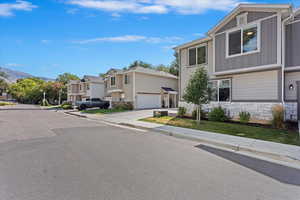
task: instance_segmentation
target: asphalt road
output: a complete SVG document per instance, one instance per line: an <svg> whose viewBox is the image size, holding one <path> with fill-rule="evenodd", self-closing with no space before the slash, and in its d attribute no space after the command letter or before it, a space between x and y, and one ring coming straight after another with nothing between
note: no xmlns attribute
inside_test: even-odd
<svg viewBox="0 0 300 200"><path fill-rule="evenodd" d="M49 111L38 110L30 106L19 106L14 109L0 110L0 200L124 200L169 200L190 200L194 199L209 200L300 200L300 171L272 163L233 153L199 145L198 143L166 136L156 133L123 128Z"/></svg>

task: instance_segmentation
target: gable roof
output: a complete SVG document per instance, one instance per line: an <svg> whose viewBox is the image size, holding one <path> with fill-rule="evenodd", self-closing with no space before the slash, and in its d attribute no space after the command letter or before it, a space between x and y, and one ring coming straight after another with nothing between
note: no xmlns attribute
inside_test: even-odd
<svg viewBox="0 0 300 200"><path fill-rule="evenodd" d="M289 10L289 12L292 12L292 5L290 4L240 4L233 10L224 18L215 26L210 30L209 30L207 34L210 35L216 32L222 27L226 24L232 19L239 13L243 11L257 11L274 12L284 10Z"/></svg>
<svg viewBox="0 0 300 200"><path fill-rule="evenodd" d="M151 75L155 75L171 78L178 79L178 77L174 75L167 72L156 70L157 69L146 68L138 66L136 67L135 67L129 70L130 71L131 71L147 74Z"/></svg>
<svg viewBox="0 0 300 200"><path fill-rule="evenodd" d="M201 38L194 40L190 42L185 43L177 46L172 49L177 50L184 48L185 48L198 44L204 43L209 41L213 39L210 37L204 37L202 38Z"/></svg>
<svg viewBox="0 0 300 200"><path fill-rule="evenodd" d="M95 76L86 75L82 78L85 80L87 80L91 82L96 82L100 83L103 82L103 78Z"/></svg>

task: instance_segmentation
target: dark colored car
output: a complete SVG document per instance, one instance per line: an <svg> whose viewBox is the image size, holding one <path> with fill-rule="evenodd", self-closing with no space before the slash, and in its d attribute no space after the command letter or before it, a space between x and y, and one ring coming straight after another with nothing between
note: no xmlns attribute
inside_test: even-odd
<svg viewBox="0 0 300 200"><path fill-rule="evenodd" d="M93 108L108 109L110 105L109 101L105 101L100 99L101 98L91 98L93 99L88 99L85 101L79 101L75 103L77 104L75 104L79 111L80 110L84 110L88 108Z"/></svg>

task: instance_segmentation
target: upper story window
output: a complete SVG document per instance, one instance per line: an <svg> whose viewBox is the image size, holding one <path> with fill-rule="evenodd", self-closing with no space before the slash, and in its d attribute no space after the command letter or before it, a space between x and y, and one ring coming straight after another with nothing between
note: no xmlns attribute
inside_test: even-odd
<svg viewBox="0 0 300 200"><path fill-rule="evenodd" d="M89 90L90 89L90 85L88 84L86 84L86 89Z"/></svg>
<svg viewBox="0 0 300 200"><path fill-rule="evenodd" d="M82 85L80 84L79 86L79 90L82 90Z"/></svg>
<svg viewBox="0 0 300 200"><path fill-rule="evenodd" d="M116 81L115 77L111 77L110 80L110 84L111 86L115 86L116 82Z"/></svg>
<svg viewBox="0 0 300 200"><path fill-rule="evenodd" d="M129 84L129 76L130 75L126 74L124 76L124 82L125 84Z"/></svg>
<svg viewBox="0 0 300 200"><path fill-rule="evenodd" d="M205 64L207 63L207 49L206 45L204 46L200 46L191 48L190 47L188 51L189 55L189 66L191 66Z"/></svg>
<svg viewBox="0 0 300 200"><path fill-rule="evenodd" d="M236 30L227 33L227 57L235 56L258 52L259 50L260 36L259 38L260 33L259 26L257 25L254 25L250 26L242 27Z"/></svg>

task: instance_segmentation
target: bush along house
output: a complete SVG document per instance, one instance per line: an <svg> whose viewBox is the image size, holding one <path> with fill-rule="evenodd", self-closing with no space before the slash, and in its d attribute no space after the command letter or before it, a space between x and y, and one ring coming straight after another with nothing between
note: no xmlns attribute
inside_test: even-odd
<svg viewBox="0 0 300 200"><path fill-rule="evenodd" d="M300 80L300 9L296 10L289 4L240 4L214 27L207 32L207 37L192 41L174 48L180 56L179 95L179 106L186 107L189 113L193 112L194 105L189 104L182 99L183 95L190 78L198 67L202 67L206 68L210 79L209 83L212 93L210 96L210 103L202 107L208 111L215 107L220 106L226 109L231 117L237 117L241 111L246 111L250 113L252 118L263 120L270 120L272 117L272 107L279 104L284 106L285 110L285 120L297 120L297 86L296 82Z"/></svg>

